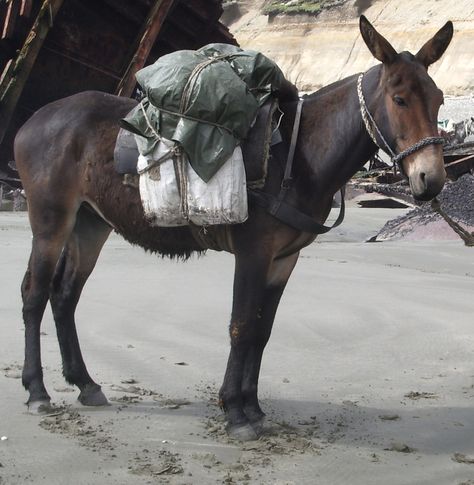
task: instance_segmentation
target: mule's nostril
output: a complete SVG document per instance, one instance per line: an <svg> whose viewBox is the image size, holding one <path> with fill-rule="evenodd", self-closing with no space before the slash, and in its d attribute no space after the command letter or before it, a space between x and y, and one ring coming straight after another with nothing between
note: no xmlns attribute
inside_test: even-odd
<svg viewBox="0 0 474 485"><path fill-rule="evenodd" d="M420 175L420 179L425 189L426 189L427 185L426 180L426 174L424 172L420 172L419 177Z"/></svg>

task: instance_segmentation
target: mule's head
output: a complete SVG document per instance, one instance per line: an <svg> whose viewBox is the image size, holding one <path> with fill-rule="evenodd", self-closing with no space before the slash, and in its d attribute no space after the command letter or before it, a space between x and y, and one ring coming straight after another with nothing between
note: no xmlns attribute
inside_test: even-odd
<svg viewBox="0 0 474 485"><path fill-rule="evenodd" d="M435 62L442 56L452 39L453 27L452 22L448 22L414 55L408 52L397 53L387 40L379 34L363 15L360 19L360 30L364 41L375 58L382 62L382 71L376 92L372 98L373 116L381 132L393 151L399 153L416 146L423 140L438 137L437 117L440 106L443 102L443 94L428 74L428 66ZM446 177L441 144L429 143L404 157L400 162L403 171L409 179L410 187L414 197L420 200L430 200L441 191Z"/></svg>

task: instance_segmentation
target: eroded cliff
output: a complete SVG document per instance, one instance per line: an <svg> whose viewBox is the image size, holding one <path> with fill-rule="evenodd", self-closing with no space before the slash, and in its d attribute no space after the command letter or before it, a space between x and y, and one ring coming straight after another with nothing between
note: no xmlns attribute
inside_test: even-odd
<svg viewBox="0 0 474 485"><path fill-rule="evenodd" d="M295 82L301 90L311 91L336 80L366 69L377 62L371 55L362 40L358 28L358 17L362 12L392 44L398 50L408 50L414 53L448 20L454 21L455 33L452 43L443 57L430 68L431 75L447 95L474 94L474 0L349 0L343 5L331 8L316 16L305 15L277 16L270 20L261 10L266 0L238 0L233 16L229 15L228 21L229 27L243 47L258 50L266 54L279 64L289 79Z"/></svg>

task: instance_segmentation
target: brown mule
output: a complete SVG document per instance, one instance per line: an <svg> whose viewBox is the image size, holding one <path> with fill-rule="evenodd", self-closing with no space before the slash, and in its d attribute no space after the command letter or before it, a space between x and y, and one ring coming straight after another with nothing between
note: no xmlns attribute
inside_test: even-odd
<svg viewBox="0 0 474 485"><path fill-rule="evenodd" d="M163 228L151 227L144 218L138 190L122 184L122 178L113 170L113 152L118 130L118 120L131 110L135 101L97 92L85 92L50 104L38 111L20 130L15 141L15 158L27 197L33 239L30 259L22 285L23 311L26 344L23 383L29 394L28 404L31 411L41 411L49 405L50 399L43 382L40 347L40 326L46 304L50 301L54 316L66 380L80 389L79 400L85 405L101 405L107 402L100 388L89 375L83 360L76 332L74 314L84 285L111 230L115 230L130 242L163 255L186 258L192 253L212 249L229 251L235 255L234 295L230 328L230 353L220 396L231 435L241 439L253 439L260 433L264 415L259 405L257 390L262 355L270 334L281 295L298 258L300 249L314 241L315 234L296 229L270 215L259 205L251 205L248 221L234 226L209 227L205 239L197 227ZM381 63L360 77L356 75L335 83L305 98L290 187L285 201L321 224L328 217L334 193L375 153L377 142L382 148L404 154L400 163L416 198L429 199L437 195L443 186L445 178L441 146L437 142L437 113L444 96L427 73L427 67L441 57L451 40L453 29L450 21L415 55L403 51L399 55L363 16L360 23L362 35L371 52ZM279 194L297 104L295 100L282 105L284 115L281 126L283 141L273 149L264 194Z"/></svg>

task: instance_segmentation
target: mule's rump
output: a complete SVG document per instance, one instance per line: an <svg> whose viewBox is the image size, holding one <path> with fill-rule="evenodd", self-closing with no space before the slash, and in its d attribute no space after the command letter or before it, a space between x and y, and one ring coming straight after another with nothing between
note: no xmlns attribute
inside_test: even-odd
<svg viewBox="0 0 474 485"><path fill-rule="evenodd" d="M130 243L139 245L147 250L170 256L188 257L194 251L203 251L206 244L197 242L189 227L171 228L152 228L144 215L138 190L130 185L125 185L121 175L117 174L113 165L113 152L119 128L119 121L137 104L134 100L94 91L88 91L71 96L47 105L34 114L18 133L15 142L15 157L19 173L28 199L36 201L31 210L48 211L48 207L64 204L77 207L83 204L92 208ZM46 195L41 208L37 208L39 192Z"/></svg>

